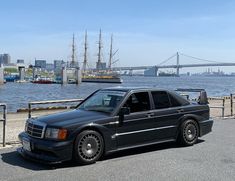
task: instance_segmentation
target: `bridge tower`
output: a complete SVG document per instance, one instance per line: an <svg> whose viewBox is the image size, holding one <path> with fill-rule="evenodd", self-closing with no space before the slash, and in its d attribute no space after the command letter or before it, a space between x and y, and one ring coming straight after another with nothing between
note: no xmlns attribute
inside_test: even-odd
<svg viewBox="0 0 235 181"><path fill-rule="evenodd" d="M177 51L176 56L177 60L176 65L176 73L178 77L179 75L179 67L180 69L179 64L179 53Z"/></svg>

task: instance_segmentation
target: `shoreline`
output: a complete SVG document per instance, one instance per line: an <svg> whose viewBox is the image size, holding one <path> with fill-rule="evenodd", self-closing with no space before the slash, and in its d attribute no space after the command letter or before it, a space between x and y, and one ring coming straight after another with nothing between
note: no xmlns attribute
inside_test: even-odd
<svg viewBox="0 0 235 181"><path fill-rule="evenodd" d="M32 101L54 100L67 99L84 98L88 96L95 91L102 88L117 86L116 84L98 83L83 83L79 85L69 84L61 86L60 84L43 84L21 83L7 83L0 87L0 91L1 95L0 102L8 104L8 111L12 113L13 112L17 112L17 109L24 109L28 107L28 103ZM172 78L162 77L139 77L138 79L124 75L123 79L123 83L119 86L128 87L154 87L166 89L174 90L178 88L201 88L206 90L208 97L229 97L231 93L235 93L235 83L234 85L235 78L221 77L216 78L206 77L197 77L197 78L189 76L189 77L177 77ZM60 104L59 106L64 106L64 104ZM196 95L192 94L193 98Z"/></svg>

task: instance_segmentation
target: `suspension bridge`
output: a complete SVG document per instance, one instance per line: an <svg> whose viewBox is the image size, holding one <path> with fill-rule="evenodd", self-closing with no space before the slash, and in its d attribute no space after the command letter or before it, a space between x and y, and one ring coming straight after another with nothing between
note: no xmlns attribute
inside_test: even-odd
<svg viewBox="0 0 235 181"><path fill-rule="evenodd" d="M129 71L131 72L135 70L143 70L154 69L157 77L158 71L160 69L166 69L171 68L176 69L176 74L178 77L180 73L180 69L184 68L203 67L216 67L231 66L235 66L235 63L230 63L218 62L216 61L199 58L181 53L179 52L177 52L177 53L163 61L157 65L151 66L138 66L120 67L113 67L112 70L117 71ZM184 64L180 64L180 56L182 56L200 61L203 61L208 63ZM174 58L176 58L176 64L168 65L162 65L173 59Z"/></svg>

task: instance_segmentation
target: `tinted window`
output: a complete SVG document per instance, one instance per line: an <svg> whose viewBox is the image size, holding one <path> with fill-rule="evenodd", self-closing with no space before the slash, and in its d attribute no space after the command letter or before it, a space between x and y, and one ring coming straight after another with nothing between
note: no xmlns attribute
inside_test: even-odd
<svg viewBox="0 0 235 181"><path fill-rule="evenodd" d="M97 92L80 105L79 108L80 109L88 111L94 111L110 113L115 109L122 99L126 93L127 92L117 91L102 90Z"/></svg>
<svg viewBox="0 0 235 181"><path fill-rule="evenodd" d="M170 107L170 103L169 98L167 93L163 91L155 91L157 92L152 92L153 102L154 100L155 109L168 108Z"/></svg>
<svg viewBox="0 0 235 181"><path fill-rule="evenodd" d="M147 92L141 92L139 93L135 93L131 95L130 96L126 102L125 101L124 107L128 107L130 108L130 112L132 113L134 112L138 112L150 110L150 105L149 96Z"/></svg>
<svg viewBox="0 0 235 181"><path fill-rule="evenodd" d="M181 105L179 106L191 104L187 101L189 100L184 99L186 98L182 96L176 92L171 91L169 94L171 96Z"/></svg>
<svg viewBox="0 0 235 181"><path fill-rule="evenodd" d="M173 96L170 94L168 94L171 102L171 106L174 107L181 106L180 102Z"/></svg>

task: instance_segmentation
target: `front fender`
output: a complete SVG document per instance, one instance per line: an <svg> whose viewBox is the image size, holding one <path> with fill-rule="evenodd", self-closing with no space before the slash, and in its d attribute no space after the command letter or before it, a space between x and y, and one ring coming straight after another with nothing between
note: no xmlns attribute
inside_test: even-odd
<svg viewBox="0 0 235 181"><path fill-rule="evenodd" d="M79 127L72 132L70 136L71 138L72 136L73 140L74 143L76 138L82 131L87 130L93 130L99 132L102 136L104 141L105 153L111 150L115 150L117 148L117 144L116 139L112 139L112 135L116 134L114 133L116 132L109 129L102 125L93 123L88 123L90 124L83 125Z"/></svg>

